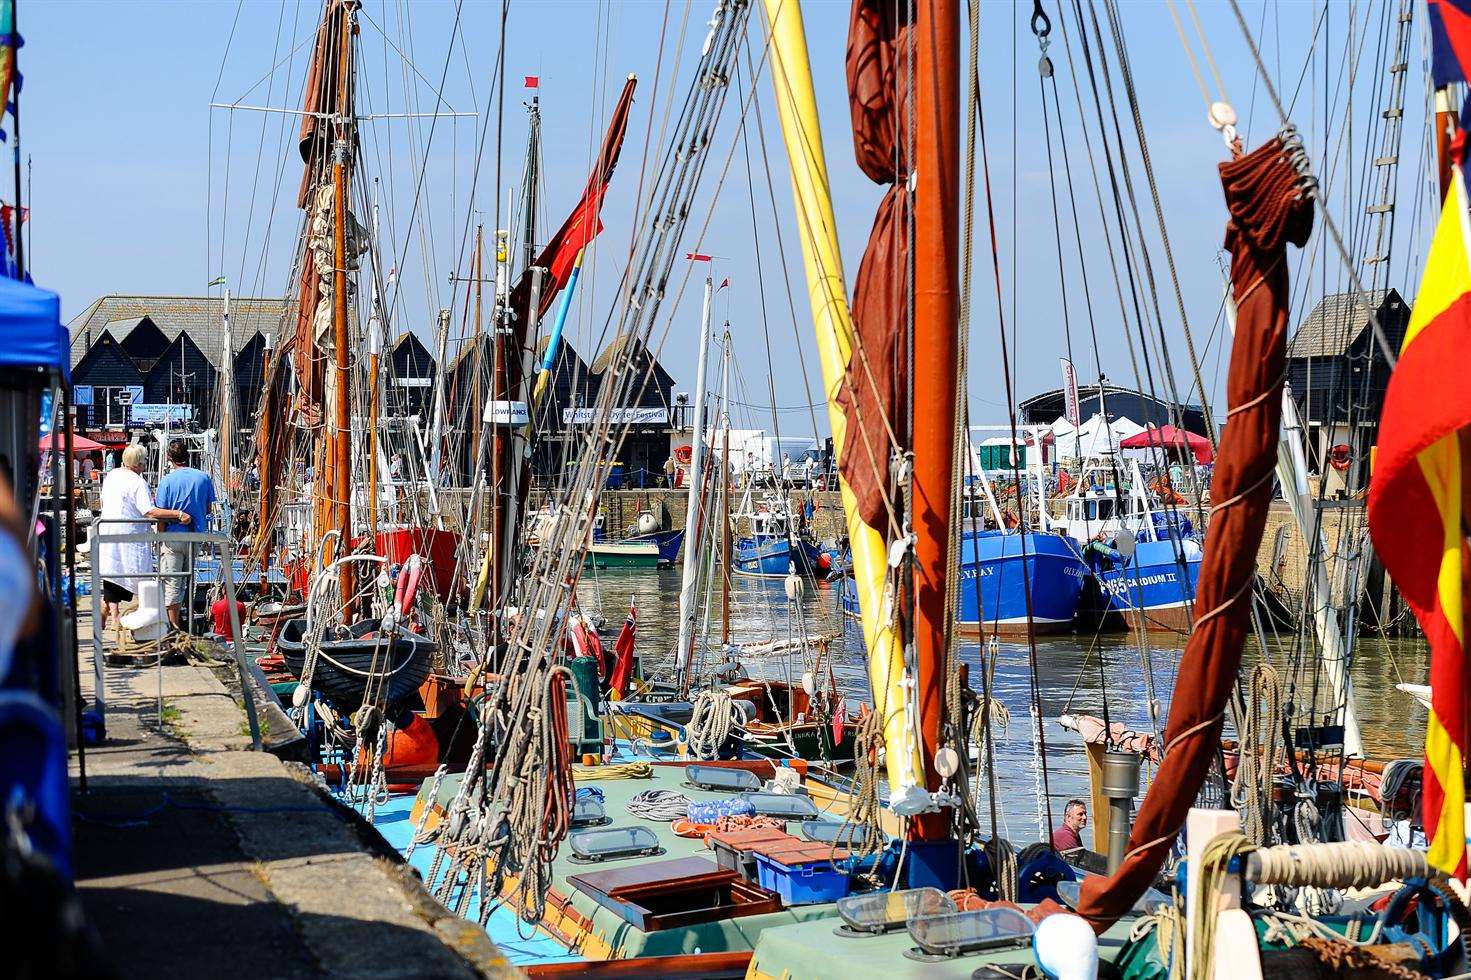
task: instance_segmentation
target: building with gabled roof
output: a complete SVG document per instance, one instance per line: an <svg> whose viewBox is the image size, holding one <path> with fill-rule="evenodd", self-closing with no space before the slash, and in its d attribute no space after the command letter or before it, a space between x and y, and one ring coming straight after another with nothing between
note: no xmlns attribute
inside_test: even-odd
<svg viewBox="0 0 1471 980"><path fill-rule="evenodd" d="M1408 327L1412 307L1392 288L1367 293L1362 301L1353 291L1324 295L1289 339L1287 354L1287 382L1304 427L1310 467L1321 472L1323 461L1335 446L1348 446L1337 458L1350 460L1346 470L1339 464L1349 487L1360 488L1367 481L1369 448L1377 441L1377 427L1391 370L1374 337L1367 308L1372 308L1390 346L1398 351Z"/></svg>
<svg viewBox="0 0 1471 980"><path fill-rule="evenodd" d="M237 417L246 429L257 405L269 338L279 336L291 307L285 299L241 297L231 298L230 354L226 365L223 298L111 294L99 298L68 323L72 349L73 390L80 427L113 442L126 442L131 403L190 404L196 422L205 427L215 423L218 409L220 371L233 372Z"/></svg>

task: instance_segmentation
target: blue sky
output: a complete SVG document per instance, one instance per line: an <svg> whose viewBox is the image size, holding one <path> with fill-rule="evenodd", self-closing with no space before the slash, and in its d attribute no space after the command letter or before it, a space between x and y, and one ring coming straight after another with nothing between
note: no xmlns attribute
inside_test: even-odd
<svg viewBox="0 0 1471 980"><path fill-rule="evenodd" d="M290 115L208 109L209 102L296 108L319 6L314 0L128 2L29 0L21 6L24 150L34 161L32 265L36 281L60 292L68 318L103 292L198 294L215 275L226 274L239 294L283 295L300 215L294 202L300 171ZM526 130L522 75L541 76L546 226L553 229L573 203L622 80L631 71L641 78L629 135L568 336L587 361L595 356L633 226L633 203L651 120L656 137L669 95L682 96L712 2L513 2L506 27L506 88L497 195L494 110L475 177L482 117L429 119L377 121L365 130L362 177L377 180L381 249L396 256L403 290L393 326L429 336L437 308L453 304L458 331L464 295L450 296L448 275L466 269L466 227L480 221L490 230L519 174ZM1058 385L1065 297L1078 373L1086 381L1097 373L1084 300L1092 298L1098 362L1115 383L1137 384L1125 337L1143 343L1121 315L1088 162L1114 134L1080 126L1055 2L1053 44L1064 134L1053 133L1054 168L1061 182L1064 152L1072 171L1088 273L1085 287L1066 202L1061 218L1067 289L1060 286L1037 74L1038 46L1027 27L1031 3L986 2L981 15L982 95L1002 267L1002 303L993 289L984 201L978 201L970 353L972 421L1002 422L1005 404L998 321L1005 314L1015 386L1021 396ZM735 126L742 100L732 92L687 242L720 257L714 275L732 280L715 309L731 322L739 402L780 406L783 432L811 429L807 404L820 390L783 156L767 77L762 75L747 124L751 177ZM1272 0L1243 4L1279 88L1298 94L1292 112L1329 187L1343 233L1364 250L1365 161L1378 155L1376 120L1399 0L1321 6ZM1224 213L1214 166L1225 157L1167 6L1138 0L1119 7L1184 301L1212 400L1219 406L1224 327L1219 324ZM500 4L468 0L458 9L446 0L367 0L362 9L360 110L430 112L442 76L444 111L485 112L500 38ZM843 66L848 3L804 3L844 261L852 278L881 192L853 164ZM1424 210L1423 81L1418 23L1412 40L1392 283L1409 296L1430 217ZM1278 126L1230 8L1206 0L1197 4L1222 83L1253 145ZM1182 394L1194 401L1183 333L1122 91L1120 111L1171 361ZM670 292L662 357L683 390L692 390L700 298L694 281ZM1299 304L1347 286L1340 261L1316 239L1296 265ZM1353 98L1346 97L1345 52L1357 52ZM762 61L759 9L751 19L752 59ZM750 425L770 427L770 411L740 410ZM1214 89L1198 37L1186 23L1202 73ZM417 187L419 221L408 222ZM1075 57L1079 34L1067 10Z"/></svg>

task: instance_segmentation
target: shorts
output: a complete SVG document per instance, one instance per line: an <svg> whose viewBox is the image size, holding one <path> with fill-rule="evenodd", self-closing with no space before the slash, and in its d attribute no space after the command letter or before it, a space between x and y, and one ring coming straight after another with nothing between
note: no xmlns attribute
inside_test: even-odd
<svg viewBox="0 0 1471 980"><path fill-rule="evenodd" d="M164 543L160 548L159 570L165 576L173 576L163 578L162 586L165 606L182 605L189 579L187 575L180 574L190 572L190 545L176 548Z"/></svg>
<svg viewBox="0 0 1471 980"><path fill-rule="evenodd" d="M110 603L124 603L133 599L134 593L130 590L109 580L104 580L102 584L102 593L104 601Z"/></svg>

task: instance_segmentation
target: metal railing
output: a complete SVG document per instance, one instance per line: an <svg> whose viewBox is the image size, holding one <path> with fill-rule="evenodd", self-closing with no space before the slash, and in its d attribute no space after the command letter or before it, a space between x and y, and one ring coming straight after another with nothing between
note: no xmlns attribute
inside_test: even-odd
<svg viewBox="0 0 1471 980"><path fill-rule="evenodd" d="M252 686L268 701L278 701L273 690L255 665L249 662L246 654L235 589L233 554L235 544L226 534L196 531L104 533L98 526L110 524L134 527L147 522L129 518L98 518L92 525L90 575L93 623L92 638L96 711L105 722L106 706L103 639L104 630L102 584L104 576L99 546L111 544L145 544L152 547L154 560L152 573L105 576L133 581L152 580L158 583L162 617L168 617L163 587L164 579L184 579L187 605L192 616L192 582L196 557L205 550L213 550L219 555L220 581L225 593L231 627L233 649L253 750L262 749L261 731ZM183 571L163 572L158 561L159 551L162 545L187 545L190 559ZM163 721L163 659L161 650L165 634L154 641L160 655L156 658L158 715L160 726Z"/></svg>

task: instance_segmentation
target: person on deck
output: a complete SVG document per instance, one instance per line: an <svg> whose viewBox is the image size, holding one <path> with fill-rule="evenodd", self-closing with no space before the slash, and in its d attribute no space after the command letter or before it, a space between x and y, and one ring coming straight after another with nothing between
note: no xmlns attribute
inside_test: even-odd
<svg viewBox="0 0 1471 980"><path fill-rule="evenodd" d="M1081 833L1089 821L1085 804L1080 799L1072 799L1066 804L1062 825L1053 831L1051 841L1053 848L1060 852L1083 848Z"/></svg>
<svg viewBox="0 0 1471 980"><path fill-rule="evenodd" d="M159 483L157 497L158 504L183 513L187 519L168 522L163 528L164 532L205 531L210 509L216 501L216 490L210 477L202 471L189 465L187 445L180 439L169 443L166 454L172 469ZM160 552L160 566L163 574L174 576L164 579L163 588L168 617L174 629L183 629L182 604L187 588L194 548L193 544L173 544L163 543Z"/></svg>
<svg viewBox="0 0 1471 980"><path fill-rule="evenodd" d="M189 520L189 515L183 511L156 506L147 483L141 474L147 464L147 448L140 444L131 444L122 452L121 464L109 472L102 485L100 521L105 522L95 530L100 536L145 533L150 529L145 521L174 520ZM118 628L119 605L132 599L140 578L146 577L153 572L153 554L147 542L108 542L104 540L99 543L97 556L99 572L103 581L104 627ZM135 523L108 523L122 520Z"/></svg>

